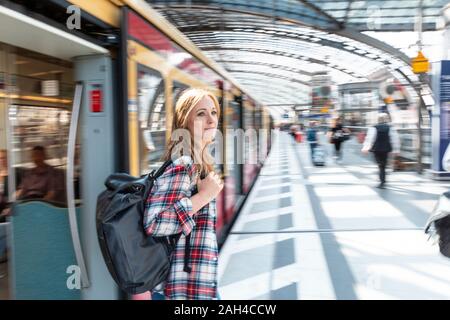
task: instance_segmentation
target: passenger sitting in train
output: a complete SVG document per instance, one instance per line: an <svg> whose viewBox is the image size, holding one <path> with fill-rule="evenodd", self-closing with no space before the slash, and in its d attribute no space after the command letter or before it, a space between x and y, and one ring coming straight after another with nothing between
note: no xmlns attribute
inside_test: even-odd
<svg viewBox="0 0 450 320"><path fill-rule="evenodd" d="M29 199L33 199L54 200L56 194L55 187L55 169L46 163L46 154L44 146L35 146L32 150L32 159L35 165L33 169L26 170L23 176L22 181L16 193L16 197L18 200Z"/></svg>

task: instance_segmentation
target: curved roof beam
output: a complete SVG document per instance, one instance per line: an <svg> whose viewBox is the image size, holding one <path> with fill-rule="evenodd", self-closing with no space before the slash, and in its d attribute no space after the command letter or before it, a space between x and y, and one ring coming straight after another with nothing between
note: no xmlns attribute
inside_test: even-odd
<svg viewBox="0 0 450 320"><path fill-rule="evenodd" d="M238 74L236 73L252 74L266 76L271 78L275 78L284 80L290 83L294 83L302 85L306 87L310 87L310 83L293 78L289 77L286 77L282 75L274 73L263 72L248 70L239 70L227 69L227 71L234 75Z"/></svg>
<svg viewBox="0 0 450 320"><path fill-rule="evenodd" d="M394 56L406 64L410 66L411 60L406 54L384 42L359 32L348 28L334 32L337 34L344 37L363 43Z"/></svg>
<svg viewBox="0 0 450 320"><path fill-rule="evenodd" d="M307 97L309 93L298 90L298 88L293 88L289 86L273 83L268 87L267 81L271 79L265 79L258 78L260 79L250 78L239 78L242 84L250 85L256 88L261 88L265 95L274 93L275 95L279 96L279 93L285 93L292 97L299 98L303 98ZM268 88L275 90L273 91L269 91Z"/></svg>
<svg viewBox="0 0 450 320"><path fill-rule="evenodd" d="M336 70L347 74L353 77L364 77L367 75L360 74L356 76L354 72L350 72L346 67L339 68L336 64L332 65L329 64L325 61L300 55L301 54L295 56L291 54L284 52L285 51L270 50L270 52L260 49L251 49L235 47L236 48L201 48L203 52L214 51L241 51L254 53L258 53L258 52L262 53L271 54L275 57L280 56L284 56L311 63L322 65ZM304 57L302 58L299 57Z"/></svg>
<svg viewBox="0 0 450 320"><path fill-rule="evenodd" d="M311 77L300 74L293 71L289 71L278 69L272 67L259 65L244 64L238 63L230 62L226 65L226 69L231 72L238 70L238 72L243 72L247 71L251 73L253 72L274 74L274 73L290 81L300 83L306 86L310 86Z"/></svg>
<svg viewBox="0 0 450 320"><path fill-rule="evenodd" d="M275 93L267 93L267 87L259 86L253 84L249 84L245 83L245 86L252 86L252 91L251 89L252 94L258 94L258 99L261 99L261 103L265 105L282 105L287 108L291 108L295 105L300 104L307 104L308 102L307 97L298 97L294 96L289 92L281 91L281 90Z"/></svg>
<svg viewBox="0 0 450 320"><path fill-rule="evenodd" d="M268 90L267 81L261 81L249 79L239 79L242 86L247 87L249 92L258 93L263 103L272 104L275 102L285 105L290 105L302 103L307 103L309 100L309 94L298 94L295 90L291 90L279 85L273 85L273 90Z"/></svg>
<svg viewBox="0 0 450 320"><path fill-rule="evenodd" d="M302 21L304 25L307 25L324 30L337 30L344 29L349 26L358 31L373 31L375 25L378 31L414 31L415 19L418 8L417 2L408 5L405 1L386 0L382 1L360 1L342 0L338 1L330 0L295 0L284 1L276 0L260 0L256 1L196 0L146 0L156 6L167 6L174 7L181 6L196 7L200 9L211 7L220 7L238 14L244 10L253 11L255 16L271 15L275 19L282 17L287 20L293 20ZM424 12L423 31L436 31L436 19L439 15L439 11L447 4L448 0L425 1L422 5Z"/></svg>
<svg viewBox="0 0 450 320"><path fill-rule="evenodd" d="M284 89L288 89L292 91L296 94L300 94L304 95L310 93L310 88L303 85L299 85L296 83L290 82L289 79L279 79L282 81L277 81L270 85L280 90ZM268 83L271 79L271 75L267 74L258 74L254 77L245 76L245 72L242 72L242 74L238 73L234 73L234 77L238 78L239 80L246 81L252 81L263 86L267 89Z"/></svg>
<svg viewBox="0 0 450 320"><path fill-rule="evenodd" d="M301 69L295 68L291 68L284 65L274 63L270 63L260 62L254 61L226 60L215 59L216 62L223 64L238 64L256 66L264 66L280 70L288 71L307 76L311 76L314 74L312 73Z"/></svg>
<svg viewBox="0 0 450 320"><path fill-rule="evenodd" d="M226 52L218 50L208 51L208 55L215 61L227 60L235 58L246 63L270 63L275 60L282 68L292 68L289 66L295 66L295 69L301 73L313 74L319 71L323 71L323 66L330 68L335 72L338 72L354 79L359 79L363 78L367 81L366 77L359 74L356 74L352 71L334 64L331 65L326 62L321 60L316 62L307 61L307 57L286 56L281 61L280 57L273 54L261 52L256 56L253 56L255 50L247 50L249 51L242 50ZM227 67L226 63L224 63L223 67Z"/></svg>
<svg viewBox="0 0 450 320"><path fill-rule="evenodd" d="M292 105L301 103L305 105L308 101L307 97L297 97L291 94L293 93L282 90L278 90L277 92L267 92L267 86L257 85L251 83L243 82L242 85L252 87L252 90L248 90L253 94L257 94L259 95L258 99L261 99L261 103L270 105L276 103L274 104Z"/></svg>
<svg viewBox="0 0 450 320"><path fill-rule="evenodd" d="M297 97L293 96L289 92L281 91L281 90L276 93L267 93L267 87L259 86L252 84L247 84L246 82L244 86L252 86L252 91L251 89L252 94L259 94L258 99L261 99L261 103L265 105L272 105L274 104L287 106L292 106L298 104L304 104L309 103L305 97Z"/></svg>
<svg viewBox="0 0 450 320"><path fill-rule="evenodd" d="M305 0L298 0L296 1L300 2L320 15L325 17L329 19L335 23L339 30L345 27L345 24L339 21L332 16L327 13L318 7L311 3ZM351 1L352 0L348 1L351 2Z"/></svg>
<svg viewBox="0 0 450 320"><path fill-rule="evenodd" d="M256 16L265 17L269 16L278 21L278 17L284 17L284 19L298 20L301 17L304 26L317 27L318 23L322 23L321 28L324 30L331 30L340 28L340 24L333 18L331 20L326 18L323 16L318 16L311 11L307 12L307 9L303 12L293 12L281 9L276 7L277 0L274 0L275 7L269 8L259 5L257 5L259 1L246 2L245 6L235 4L224 8L224 3L206 3L199 1L201 3L191 3L196 1L191 1L188 5L185 1L163 0L146 0L156 9L167 8L174 9L179 8L200 9L208 9L213 8L234 13L246 13L251 12L252 15ZM243 6L248 10L242 10ZM254 10L248 11L249 7Z"/></svg>

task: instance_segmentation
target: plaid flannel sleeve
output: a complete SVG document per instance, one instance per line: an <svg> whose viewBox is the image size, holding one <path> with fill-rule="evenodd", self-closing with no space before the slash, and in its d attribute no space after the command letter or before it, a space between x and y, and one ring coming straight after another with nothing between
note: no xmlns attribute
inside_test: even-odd
<svg viewBox="0 0 450 320"><path fill-rule="evenodd" d="M154 236L165 236L177 234L181 232L185 235L189 234L195 225L192 209L192 202L188 196L191 180L188 170L184 165L178 165L166 171L158 180L157 187L153 189L150 196L147 200L144 218L144 227L147 234Z"/></svg>

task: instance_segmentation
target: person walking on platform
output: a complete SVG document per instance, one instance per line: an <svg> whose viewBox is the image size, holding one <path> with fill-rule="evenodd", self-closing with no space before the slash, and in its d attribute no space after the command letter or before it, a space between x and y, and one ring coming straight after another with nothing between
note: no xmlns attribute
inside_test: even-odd
<svg viewBox="0 0 450 320"><path fill-rule="evenodd" d="M296 139L297 127L295 125L291 125L290 127L289 134L292 138L292 140L291 144L294 145L296 144L295 137Z"/></svg>
<svg viewBox="0 0 450 320"><path fill-rule="evenodd" d="M332 123L330 129L327 135L329 139L329 142L333 144L335 150L335 154L334 158L335 158L337 163L341 163L342 161L342 143L347 140L348 140L350 132L350 130L342 125L341 119L342 118L338 117L334 119L333 118Z"/></svg>
<svg viewBox="0 0 450 320"><path fill-rule="evenodd" d="M306 132L306 137L310 147L311 155L311 159L313 162L314 158L314 151L317 146L318 142L317 135L316 122L314 121L310 121L309 123L309 127Z"/></svg>
<svg viewBox="0 0 450 320"><path fill-rule="evenodd" d="M223 182L213 169L214 159L209 152L208 146L213 142L218 124L220 107L215 95L203 89L189 89L181 95L176 104L171 136L164 159L172 161L161 176L156 180L147 202L144 217L144 229L148 235L159 237L181 234L172 256L170 271L166 280L148 294L154 300L168 299L173 300L199 300L219 299L217 282L218 262L218 245L215 231L216 219L216 198L223 188Z"/></svg>
<svg viewBox="0 0 450 320"><path fill-rule="evenodd" d="M374 153L374 157L377 163L379 170L379 176L380 184L376 187L384 189L386 181L386 169L388 156L391 152L394 157L399 154L400 148L400 141L399 136L395 128L388 123L390 117L385 113L380 113L378 116L378 124L373 127L369 128L366 138L363 145L362 152L366 154L370 151Z"/></svg>

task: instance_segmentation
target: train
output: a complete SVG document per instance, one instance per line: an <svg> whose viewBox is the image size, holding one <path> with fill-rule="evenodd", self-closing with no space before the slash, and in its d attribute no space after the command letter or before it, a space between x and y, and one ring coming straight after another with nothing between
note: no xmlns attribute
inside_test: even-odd
<svg viewBox="0 0 450 320"><path fill-rule="evenodd" d="M126 172L136 176L144 175L161 164L161 158L169 138L176 99L183 90L192 87L207 88L218 98L221 108L219 128L225 138L223 148L215 153L217 161L216 170L224 179L224 188L217 200L217 233L219 245L223 243L270 150L271 132L275 124L268 110L243 89L226 71L206 56L191 42L143 0L99 0L93 1L71 0L53 0L34 2L17 0L0 3L0 28L10 32L0 35L0 148L6 151L7 159L1 185L8 209L2 213L6 218L0 225L7 235L8 247L6 277L0 280L0 299L116 299L129 298L118 289L107 270L99 248L95 225L96 198L103 189L106 177L114 172ZM50 197L21 197L19 192L33 183L30 174L42 174L52 189ZM45 148L46 168L36 171L34 153L37 146ZM236 161L241 152L256 161ZM238 131L244 134L243 140L227 133Z"/></svg>

